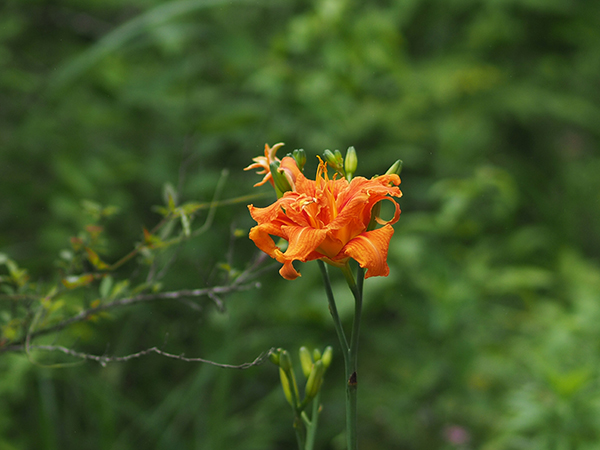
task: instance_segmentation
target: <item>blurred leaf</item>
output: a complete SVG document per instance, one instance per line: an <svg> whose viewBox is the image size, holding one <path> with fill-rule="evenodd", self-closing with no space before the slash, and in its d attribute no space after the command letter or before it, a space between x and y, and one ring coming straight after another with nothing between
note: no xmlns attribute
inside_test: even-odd
<svg viewBox="0 0 600 450"><path fill-rule="evenodd" d="M188 216L182 211L180 209L181 213L181 221L183 230L186 237L189 237L191 233L190 226L190 220Z"/></svg>
<svg viewBox="0 0 600 450"><path fill-rule="evenodd" d="M140 35L167 22L192 13L199 10L231 3L231 0L179 0L157 6L118 27L100 40L96 45L66 64L58 70L51 81L51 85L56 89L63 87L90 68L101 59L118 50ZM243 0L238 0L235 2L243 2Z"/></svg>
<svg viewBox="0 0 600 450"><path fill-rule="evenodd" d="M89 247L85 247L88 259L93 266L100 270L105 270L110 269L110 266L102 261L94 250L90 249Z"/></svg>
<svg viewBox="0 0 600 450"><path fill-rule="evenodd" d="M114 279L111 275L107 275L101 280L100 284L99 289L100 296L103 298L108 298L111 292L114 283Z"/></svg>
<svg viewBox="0 0 600 450"><path fill-rule="evenodd" d="M62 284L68 289L74 289L79 287L86 286L93 282L96 278L94 274L84 274L77 276L75 275L66 277L61 280Z"/></svg>

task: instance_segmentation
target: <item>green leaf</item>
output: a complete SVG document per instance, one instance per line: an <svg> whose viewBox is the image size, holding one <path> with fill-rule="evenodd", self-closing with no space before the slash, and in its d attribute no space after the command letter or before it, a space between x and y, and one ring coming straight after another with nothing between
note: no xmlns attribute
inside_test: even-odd
<svg viewBox="0 0 600 450"><path fill-rule="evenodd" d="M84 274L76 276L70 276L66 277L61 280L62 284L68 289L73 289L84 286L88 285L93 282L95 278L95 274Z"/></svg>
<svg viewBox="0 0 600 450"><path fill-rule="evenodd" d="M100 270L105 270L110 269L110 266L102 261L99 257L95 251L87 247L85 249L87 253L88 259L93 266Z"/></svg>
<svg viewBox="0 0 600 450"><path fill-rule="evenodd" d="M165 183L163 187L163 197L169 211L169 212L173 212L175 209L178 201L178 197L177 192L173 185L169 183Z"/></svg>
<svg viewBox="0 0 600 450"><path fill-rule="evenodd" d="M113 287L114 281L113 277L110 275L106 275L102 280L100 283L99 290L100 295L102 298L106 298L110 295L112 287Z"/></svg>

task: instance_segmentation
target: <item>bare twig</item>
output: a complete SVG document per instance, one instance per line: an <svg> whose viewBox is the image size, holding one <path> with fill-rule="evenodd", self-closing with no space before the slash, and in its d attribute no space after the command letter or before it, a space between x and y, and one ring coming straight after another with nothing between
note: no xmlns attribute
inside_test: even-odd
<svg viewBox="0 0 600 450"><path fill-rule="evenodd" d="M236 278L235 282L239 284L251 278L256 278L264 273L269 272L280 266L277 262L263 266L266 261L270 260L269 256L265 253L259 252L252 265L245 270Z"/></svg>
<svg viewBox="0 0 600 450"><path fill-rule="evenodd" d="M84 310L79 313L52 326L33 331L33 327L24 339L14 342L14 345L18 346L31 342L31 340L37 337L59 331L72 324L83 321L100 312L120 307L132 305L139 303L167 299L179 299L193 297L209 296L214 301L214 296L218 294L225 294L237 291L247 290L261 287L259 282L245 283L247 284L236 283L226 286L218 286L209 288L164 292L152 294L141 294L131 297L119 299ZM11 347L0 348L0 354L6 351ZM28 344L29 349L34 347Z"/></svg>
<svg viewBox="0 0 600 450"><path fill-rule="evenodd" d="M218 310L222 313L226 310L224 302L214 293L212 292L207 294L210 299L214 302Z"/></svg>
<svg viewBox="0 0 600 450"><path fill-rule="evenodd" d="M41 350L53 352L60 352L80 359L96 361L104 367L109 363L114 362L124 362L154 353L162 356L187 362L195 362L204 363L223 368L230 369L246 369L263 364L268 358L270 354L274 349L272 348L267 351L260 354L254 361L237 365L223 364L201 358L192 358L186 357L182 354L178 355L162 351L157 347L153 347L131 354L124 356L99 356L73 350L63 346L55 345L36 345L29 346L29 350ZM25 345L14 345L7 348L8 351L21 351L25 349Z"/></svg>

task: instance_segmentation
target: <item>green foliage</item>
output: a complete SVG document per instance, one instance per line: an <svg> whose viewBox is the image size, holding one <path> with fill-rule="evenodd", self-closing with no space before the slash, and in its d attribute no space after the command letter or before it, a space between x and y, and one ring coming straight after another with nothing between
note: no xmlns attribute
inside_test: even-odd
<svg viewBox="0 0 600 450"><path fill-rule="evenodd" d="M420 0L355 2L348 0L289 0L282 2L64 0L57 2L6 0L0 6L0 320L3 347L23 339L31 325L52 324L97 302L109 302L137 292L205 287L237 276L256 251L242 235L253 225L243 203L266 204L271 198L247 198L257 177L241 171L268 144L285 141L288 151L303 147L313 168L324 149L356 147L359 175L382 173L398 158L403 159L401 213L389 252L390 277L367 280L359 368L360 448L444 449L461 448L502 449L595 448L600 437L599 411L600 221L600 87L600 3L590 0ZM238 373L154 357L100 367L91 363L55 370L31 364L25 354L0 353L0 448L127 449L131 448L276 449L295 446L276 372L265 366ZM206 306L199 311L182 302L145 305L76 325L46 339L97 354L123 355L164 343L173 351L225 362L248 361L266 348L336 345L318 269L306 264L298 281L286 282L274 271L263 274L263 289L233 294L224 315ZM343 391L332 380L323 391L317 448L342 449ZM351 294L337 298L342 319L350 319ZM342 369L334 359L326 380L342 379ZM222 207L211 208L210 198L221 188ZM345 281L333 279L335 292L345 292ZM145 278L154 265L161 280ZM152 210L163 188L163 203Z"/></svg>

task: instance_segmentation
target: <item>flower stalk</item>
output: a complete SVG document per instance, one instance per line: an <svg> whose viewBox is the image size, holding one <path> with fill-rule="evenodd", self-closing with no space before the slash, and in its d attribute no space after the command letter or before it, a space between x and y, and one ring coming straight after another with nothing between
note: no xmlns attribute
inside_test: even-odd
<svg viewBox="0 0 600 450"><path fill-rule="evenodd" d="M338 312L332 289L327 266L319 260L319 265L322 274L330 310L344 359L346 386L346 437L348 450L358 450L357 433L357 392L358 348L362 310L364 275L364 269L359 267L357 271L357 279L356 281L348 264L341 269L343 273L355 300L355 309L350 344L348 343Z"/></svg>

